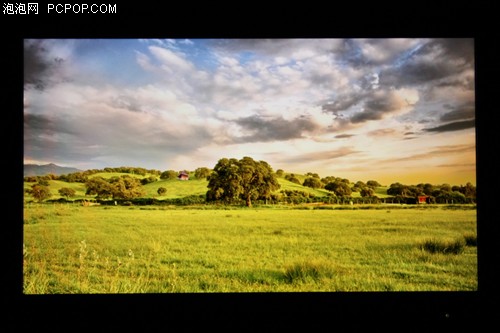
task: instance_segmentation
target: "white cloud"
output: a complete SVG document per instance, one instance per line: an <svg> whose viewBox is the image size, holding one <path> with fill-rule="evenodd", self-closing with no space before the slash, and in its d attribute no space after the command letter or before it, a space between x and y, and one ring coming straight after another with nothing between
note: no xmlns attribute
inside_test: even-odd
<svg viewBox="0 0 500 333"><path fill-rule="evenodd" d="M162 64L161 68L171 74L180 71L189 71L193 69L193 65L187 60L183 57L183 55L161 47L154 46L150 46L149 49L150 51Z"/></svg>
<svg viewBox="0 0 500 333"><path fill-rule="evenodd" d="M134 51L136 52L136 59L138 64L145 70L149 72L154 72L155 68L155 66L151 63L151 59L145 54L138 51Z"/></svg>

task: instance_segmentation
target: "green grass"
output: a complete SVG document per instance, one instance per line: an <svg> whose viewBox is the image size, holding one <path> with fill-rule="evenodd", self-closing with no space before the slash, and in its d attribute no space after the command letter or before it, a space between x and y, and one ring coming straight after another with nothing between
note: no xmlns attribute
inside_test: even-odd
<svg viewBox="0 0 500 333"><path fill-rule="evenodd" d="M192 178L186 181L181 181L176 179L168 180L160 180L156 182L150 183L144 186L146 193L145 197L155 197L159 199L167 199L180 198L185 197L191 195L205 195L208 190L207 186L209 182L205 179L196 179ZM163 187L167 189L167 193L163 196L159 196L157 192L159 187Z"/></svg>
<svg viewBox="0 0 500 333"><path fill-rule="evenodd" d="M314 194L316 196L326 196L329 192L329 191L322 189L315 189L308 187L303 186L299 184L294 183L283 178L278 178L278 181L281 187L278 191L285 190L294 190L301 191Z"/></svg>
<svg viewBox="0 0 500 333"><path fill-rule="evenodd" d="M50 192L52 196L48 199L57 199L62 198L58 191L62 188L70 188L75 190L75 196L70 200L80 199L85 198L85 194L86 190L85 184L77 182L72 183L56 180L49 180L49 186ZM33 186L37 182L24 182L24 189L31 189L32 184ZM25 200L34 200L32 196L28 194L25 194Z"/></svg>
<svg viewBox="0 0 500 333"><path fill-rule="evenodd" d="M430 253L421 247L426 240L446 241L476 234L476 210L447 210L439 208L425 209L339 210L245 209L169 209L162 207L83 207L69 204L27 204L24 211L24 292L28 294L51 293L159 293L182 292L269 292L310 291L436 291L477 290L477 247L465 246L462 252L452 255L438 252Z"/></svg>

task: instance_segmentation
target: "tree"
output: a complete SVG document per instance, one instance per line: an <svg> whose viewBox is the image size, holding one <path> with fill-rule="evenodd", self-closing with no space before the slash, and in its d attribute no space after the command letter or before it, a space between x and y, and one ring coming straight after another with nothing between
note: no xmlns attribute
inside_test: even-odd
<svg viewBox="0 0 500 333"><path fill-rule="evenodd" d="M373 188L380 187L381 185L381 184L374 180L370 180L368 181L367 181L366 185L369 187Z"/></svg>
<svg viewBox="0 0 500 333"><path fill-rule="evenodd" d="M112 187L113 199L131 199L139 197L145 194L145 192L142 186L140 181L136 178L126 175L119 177L112 177L109 181Z"/></svg>
<svg viewBox="0 0 500 333"><path fill-rule="evenodd" d="M374 193L374 189L370 187L366 187L362 189L361 188L360 195L363 197L373 197L375 192Z"/></svg>
<svg viewBox="0 0 500 333"><path fill-rule="evenodd" d="M50 197L51 197L50 189L46 186L44 186L39 184L35 184L31 186L31 189L27 189L26 192L30 194L39 202L41 202L46 199Z"/></svg>
<svg viewBox="0 0 500 333"><path fill-rule="evenodd" d="M145 178L144 178L140 181L142 185L144 185L158 181L156 180L158 179L154 176L150 176Z"/></svg>
<svg viewBox="0 0 500 333"><path fill-rule="evenodd" d="M446 192L451 192L452 190L451 191L451 186L449 184L445 183L441 185L440 186L441 191Z"/></svg>
<svg viewBox="0 0 500 333"><path fill-rule="evenodd" d="M325 185L325 189L335 193L336 196L350 196L352 192L352 191L348 184L344 181L340 180L335 182L329 183Z"/></svg>
<svg viewBox="0 0 500 333"><path fill-rule="evenodd" d="M357 181L352 188L352 191L355 192L359 192L368 186L363 182L361 181Z"/></svg>
<svg viewBox="0 0 500 333"><path fill-rule="evenodd" d="M176 171L172 170L168 170L161 173L160 178L161 179L167 180L172 179L176 179L178 174Z"/></svg>
<svg viewBox="0 0 500 333"><path fill-rule="evenodd" d="M158 195L162 196L167 193L167 189L163 187L159 187L157 191Z"/></svg>
<svg viewBox="0 0 500 333"><path fill-rule="evenodd" d="M67 198L75 196L75 190L70 188L62 188L58 190L58 191L60 195Z"/></svg>
<svg viewBox="0 0 500 333"><path fill-rule="evenodd" d="M309 172L305 174L307 175L305 176L312 177L320 179L320 176L316 173Z"/></svg>
<svg viewBox="0 0 500 333"><path fill-rule="evenodd" d="M200 167L195 170L195 178L200 179L207 178L210 174L211 172L209 168L205 167Z"/></svg>
<svg viewBox="0 0 500 333"><path fill-rule="evenodd" d="M335 182L336 180L337 182L337 178L333 176L328 176L326 177L321 179L321 182L326 185L326 184Z"/></svg>
<svg viewBox="0 0 500 333"><path fill-rule="evenodd" d="M287 180L300 185L300 180L293 174L289 174L291 175L286 175L285 178Z"/></svg>
<svg viewBox="0 0 500 333"><path fill-rule="evenodd" d="M323 186L319 178L315 177L309 177L305 179L302 185L304 186L314 188L312 189L320 188Z"/></svg>
<svg viewBox="0 0 500 333"><path fill-rule="evenodd" d="M279 169L276 171L276 175L279 177L283 177L284 173L284 170L283 169Z"/></svg>
<svg viewBox="0 0 500 333"><path fill-rule="evenodd" d="M87 192L86 190L86 195L97 195L98 198L105 199L112 197L114 199L131 199L142 196L144 193L143 187L138 179L127 175L124 175L120 177L113 177L108 180L101 177L95 177L86 182Z"/></svg>
<svg viewBox="0 0 500 333"><path fill-rule="evenodd" d="M87 189L85 194L88 195L97 195L97 198L104 199L106 199L112 197L114 192L113 188L109 182L105 179L102 177L94 177L90 179L85 183Z"/></svg>
<svg viewBox="0 0 500 333"><path fill-rule="evenodd" d="M264 161L256 161L249 157L243 157L241 160L224 158L220 159L214 168L212 173L208 178L209 182L208 186L209 190L206 195L207 201L215 201L220 200L228 203L232 203L239 199L244 200L247 207L252 207L252 201L261 198L270 198L271 192L281 188L270 165Z"/></svg>
<svg viewBox="0 0 500 333"><path fill-rule="evenodd" d="M399 196L406 197L408 196L410 191L408 186L406 185L404 185L398 182L397 182L390 185L389 189L387 189L387 194L393 196Z"/></svg>
<svg viewBox="0 0 500 333"><path fill-rule="evenodd" d="M38 181L39 185L43 186L47 186L51 185L49 183L49 178L48 180L47 176L42 176L44 177L39 177Z"/></svg>
<svg viewBox="0 0 500 333"><path fill-rule="evenodd" d="M433 184L428 183L424 184L423 189L424 194L429 195L431 195L434 190L434 186L432 185Z"/></svg>

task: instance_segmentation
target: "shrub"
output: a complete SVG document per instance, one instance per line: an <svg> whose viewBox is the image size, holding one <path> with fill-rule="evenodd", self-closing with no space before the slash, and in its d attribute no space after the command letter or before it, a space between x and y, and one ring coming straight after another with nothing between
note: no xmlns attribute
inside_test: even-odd
<svg viewBox="0 0 500 333"><path fill-rule="evenodd" d="M459 239L452 241L445 241L433 239L424 242L421 247L424 250L431 253L454 254L458 254L463 252L466 244L463 239Z"/></svg>
<svg viewBox="0 0 500 333"><path fill-rule="evenodd" d="M466 246L477 246L477 235L473 233L468 233L464 235L464 238Z"/></svg>
<svg viewBox="0 0 500 333"><path fill-rule="evenodd" d="M293 264L285 267L284 276L285 280L289 283L305 281L310 279L314 280L318 280L323 277L331 275L331 267L327 263L313 260L314 261L305 261Z"/></svg>

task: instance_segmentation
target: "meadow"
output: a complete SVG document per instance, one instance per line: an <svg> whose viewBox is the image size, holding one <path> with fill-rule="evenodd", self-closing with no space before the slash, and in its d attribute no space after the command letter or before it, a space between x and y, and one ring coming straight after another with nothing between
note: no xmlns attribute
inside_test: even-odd
<svg viewBox="0 0 500 333"><path fill-rule="evenodd" d="M45 204L27 203L24 208L23 285L25 294L126 293L295 292L336 291L477 291L476 206L455 207L442 205L426 206L374 205L375 209L352 209L362 207L334 206L306 206L286 207L264 206L251 208L201 206L197 207L148 206L102 206L84 207L74 204Z"/></svg>

